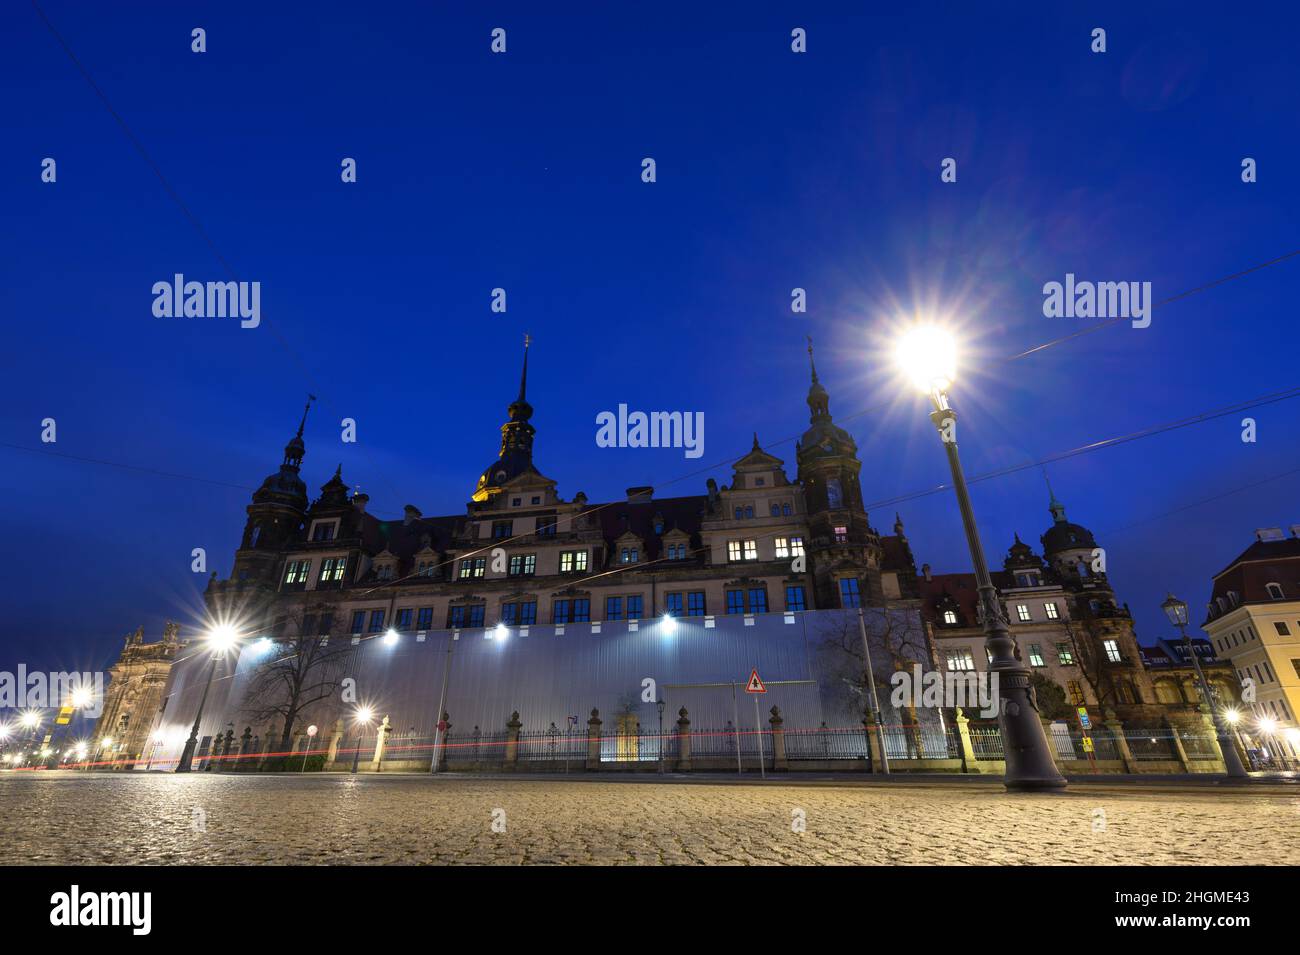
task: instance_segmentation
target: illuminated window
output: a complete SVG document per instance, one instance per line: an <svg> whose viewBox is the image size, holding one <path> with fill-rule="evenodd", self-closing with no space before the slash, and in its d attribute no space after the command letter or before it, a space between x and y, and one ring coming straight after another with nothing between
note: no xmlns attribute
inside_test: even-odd
<svg viewBox="0 0 1300 955"><path fill-rule="evenodd" d="M517 555L510 556L508 574L511 576L532 576L535 574L536 562L536 554Z"/></svg>
<svg viewBox="0 0 1300 955"><path fill-rule="evenodd" d="M322 561L320 577L320 582L336 582L342 580L345 572L346 564L346 557L339 557L337 558L327 558Z"/></svg>
<svg viewBox="0 0 1300 955"><path fill-rule="evenodd" d="M307 577L311 564L310 559L288 562L284 584L291 585L302 584L306 582Z"/></svg>
<svg viewBox="0 0 1300 955"><path fill-rule="evenodd" d="M588 557L587 551L569 551L561 552L560 559L560 572L565 573L580 571L586 571L588 565L587 561Z"/></svg>
<svg viewBox="0 0 1300 955"><path fill-rule="evenodd" d="M972 654L969 648L959 648L945 650L947 671L973 671L975 668Z"/></svg>
<svg viewBox="0 0 1300 955"><path fill-rule="evenodd" d="M956 625L958 622L958 618L956 612L952 610L947 610L943 612L943 623L950 625Z"/></svg>
<svg viewBox="0 0 1300 955"><path fill-rule="evenodd" d="M459 579L463 579L480 578L484 577L486 565L486 558L473 558L460 561Z"/></svg>
<svg viewBox="0 0 1300 955"><path fill-rule="evenodd" d="M847 526L836 526L834 529L834 540L838 543L842 543L847 541Z"/></svg>
<svg viewBox="0 0 1300 955"><path fill-rule="evenodd" d="M1113 663L1117 663L1121 661L1121 654L1116 640L1111 639L1102 641L1108 660Z"/></svg>
<svg viewBox="0 0 1300 955"><path fill-rule="evenodd" d="M1059 611L1056 602L1048 602L1044 603L1047 619L1059 619Z"/></svg>
<svg viewBox="0 0 1300 955"><path fill-rule="evenodd" d="M1068 691L1072 704L1077 706L1085 704L1085 698L1080 685L1078 681L1068 681Z"/></svg>
<svg viewBox="0 0 1300 955"><path fill-rule="evenodd" d="M1017 606L1017 611L1018 619L1022 622L1026 622L1031 620L1031 616L1028 607L1025 605L1021 604Z"/></svg>
<svg viewBox="0 0 1300 955"><path fill-rule="evenodd" d="M1056 646L1058 657L1058 664L1063 665L1074 665L1074 659L1071 647L1066 643L1058 643Z"/></svg>
<svg viewBox="0 0 1300 955"><path fill-rule="evenodd" d="M1041 645L1035 643L1029 645L1029 659L1032 667L1042 667L1046 666L1042 653Z"/></svg>

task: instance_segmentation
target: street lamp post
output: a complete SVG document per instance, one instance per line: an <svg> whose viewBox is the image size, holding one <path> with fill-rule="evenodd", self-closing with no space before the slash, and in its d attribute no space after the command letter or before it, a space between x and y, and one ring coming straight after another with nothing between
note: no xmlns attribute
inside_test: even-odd
<svg viewBox="0 0 1300 955"><path fill-rule="evenodd" d="M1196 674L1205 709L1211 715L1228 777L1244 778L1248 775L1241 761L1235 745L1227 731L1222 715L1215 705L1206 680L1186 628L1188 621L1188 605L1170 594L1161 606L1169 619L1180 631Z"/></svg>
<svg viewBox="0 0 1300 955"><path fill-rule="evenodd" d="M950 335L936 328L923 327L915 329L901 342L898 352L899 363L918 387L929 395L934 409L929 416L940 435L946 451L965 534L975 572L991 673L999 676L999 721L1006 762L1004 783L1008 791L1060 790L1068 784L1057 769L1050 751L1030 681L1030 670L1016 658L1016 644L1005 621L986 563L957 448L955 411L951 408L947 393L955 375L955 347Z"/></svg>
<svg viewBox="0 0 1300 955"><path fill-rule="evenodd" d="M658 771L661 776L665 772L664 768L663 749L664 745L663 726L663 718L666 702L661 696L656 703L656 707L658 712L659 730L658 743L659 765Z"/></svg>
<svg viewBox="0 0 1300 955"><path fill-rule="evenodd" d="M212 683L217 663L221 656L236 643L237 637L233 629L227 626L219 626L208 635L208 644L211 651L211 660L203 692L190 735L186 742L174 772L192 772L192 760L197 746L199 730L204 708Z"/></svg>

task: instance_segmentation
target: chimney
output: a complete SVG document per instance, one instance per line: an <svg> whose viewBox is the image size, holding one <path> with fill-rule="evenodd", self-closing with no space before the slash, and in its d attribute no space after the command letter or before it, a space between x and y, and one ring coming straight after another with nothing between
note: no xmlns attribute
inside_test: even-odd
<svg viewBox="0 0 1300 955"><path fill-rule="evenodd" d="M369 495L364 493L358 493L353 495L352 500L353 505L357 511L363 514L366 512L366 506L369 500Z"/></svg>
<svg viewBox="0 0 1300 955"><path fill-rule="evenodd" d="M421 511L413 505L407 504L404 509L404 525L408 525L422 516Z"/></svg>
<svg viewBox="0 0 1300 955"><path fill-rule="evenodd" d="M1257 541L1273 541L1285 539L1280 527L1266 527L1255 530Z"/></svg>
<svg viewBox="0 0 1300 955"><path fill-rule="evenodd" d="M926 563L922 565L922 573L926 582L932 582L931 565Z"/></svg>

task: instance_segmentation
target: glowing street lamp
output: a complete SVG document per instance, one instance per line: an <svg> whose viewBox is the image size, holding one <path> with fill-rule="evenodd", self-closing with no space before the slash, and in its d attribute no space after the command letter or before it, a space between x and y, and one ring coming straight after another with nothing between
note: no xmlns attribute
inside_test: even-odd
<svg viewBox="0 0 1300 955"><path fill-rule="evenodd" d="M211 660L205 685L193 726L177 764L175 772L179 773L192 771L192 761L198 742L198 735L204 707L211 687L218 660L235 647L239 641L239 632L231 624L220 624L213 627L208 633L205 641L211 654Z"/></svg>
<svg viewBox="0 0 1300 955"><path fill-rule="evenodd" d="M373 709L367 706L362 706L357 709L354 715L354 724L360 727L367 727L372 723L374 716ZM358 770L361 741L360 729L358 729L358 736L354 750L354 756L351 772L354 775Z"/></svg>
<svg viewBox="0 0 1300 955"><path fill-rule="evenodd" d="M1187 653L1191 660L1196 674L1205 712L1211 716L1224 762L1227 775L1234 778L1246 778L1248 774L1242 763L1234 742L1228 733L1224 720L1214 702L1208 685L1186 628L1189 617L1187 604L1170 594L1161 606L1171 623L1178 628L1183 638Z"/></svg>
<svg viewBox="0 0 1300 955"><path fill-rule="evenodd" d="M1005 786L1010 791L1062 789L1067 785L1052 757L1030 683L1030 671L1016 657L1016 645L1005 620L986 563L956 444L956 414L949 404L948 392L955 378L957 366L956 345L950 333L936 326L924 325L912 328L897 344L896 357L900 369L913 386L930 397L934 409L930 416L944 443L977 583L991 673L998 674L1001 699L999 721L1006 759Z"/></svg>
<svg viewBox="0 0 1300 955"><path fill-rule="evenodd" d="M382 639L383 644L390 647L395 645L399 640L399 634L395 629L389 628Z"/></svg>

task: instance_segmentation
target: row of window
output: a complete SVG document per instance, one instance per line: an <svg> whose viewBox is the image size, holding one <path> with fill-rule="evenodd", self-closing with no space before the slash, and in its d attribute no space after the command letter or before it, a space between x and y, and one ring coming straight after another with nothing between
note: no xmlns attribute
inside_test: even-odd
<svg viewBox="0 0 1300 955"><path fill-rule="evenodd" d="M1024 604L1016 604L1017 619L1021 622L1030 622L1033 618L1028 605ZM1045 613L1047 619L1052 620L1059 619L1059 608L1055 602L1046 602L1043 604ZM958 616L955 610L950 609L943 612L942 617L944 624L955 625L959 622Z"/></svg>
<svg viewBox="0 0 1300 955"><path fill-rule="evenodd" d="M728 590L726 596L728 614L767 613L769 609L766 588L751 588L746 590ZM665 612L674 616L703 616L708 613L704 591L666 593ZM606 597L604 620L642 620L645 600L641 594ZM591 622L590 598L560 598L553 601L553 623ZM484 627L485 604L449 606L446 621L447 629ZM398 631L427 630L433 629L433 607L397 609L393 625ZM502 604L500 621L508 625L529 625L537 623L537 600L519 600ZM380 609L354 611L350 633L377 633L385 630L385 611ZM802 611L806 609L806 595L803 586L785 587L786 611ZM314 616L304 617L304 633L312 633L318 624ZM328 633L332 618L323 614L320 618L320 633Z"/></svg>
<svg viewBox="0 0 1300 955"><path fill-rule="evenodd" d="M966 671L975 669L971 651L967 648L950 648L945 651L947 670L952 671ZM1056 643L1055 648L1058 664L1062 666L1070 666L1075 664L1072 645L1068 643ZM1028 648L1029 663L1032 667L1039 668L1046 666L1042 645L1037 643L1029 643ZM1115 663L1120 662L1122 657L1116 640L1103 640L1103 647L1109 661Z"/></svg>
<svg viewBox="0 0 1300 955"><path fill-rule="evenodd" d="M790 502L772 502L770 506L770 517L787 517L792 516L792 506ZM735 520L750 519L755 518L755 509L753 505L745 505L734 507L734 516Z"/></svg>
<svg viewBox="0 0 1300 955"><path fill-rule="evenodd" d="M318 580L322 583L338 582L343 580L345 574L347 561L345 556L335 558L327 558L322 561ZM308 579L313 561L309 559L303 559L287 562L284 584L289 585L304 585Z"/></svg>

